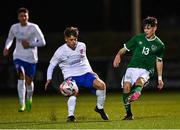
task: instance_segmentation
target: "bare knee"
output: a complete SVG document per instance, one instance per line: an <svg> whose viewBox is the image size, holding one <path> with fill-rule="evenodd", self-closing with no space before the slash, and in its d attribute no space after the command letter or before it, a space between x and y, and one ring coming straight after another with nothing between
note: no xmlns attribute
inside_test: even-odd
<svg viewBox="0 0 180 130"><path fill-rule="evenodd" d="M95 87L97 89L101 90L105 90L106 88L106 84L100 79L95 79L93 83L93 87Z"/></svg>
<svg viewBox="0 0 180 130"><path fill-rule="evenodd" d="M145 82L145 80L144 79L140 77L141 78L138 78L135 84L135 85L139 85L143 86Z"/></svg>
<svg viewBox="0 0 180 130"><path fill-rule="evenodd" d="M99 85L100 90L105 90L106 88L106 84L103 82L102 81Z"/></svg>
<svg viewBox="0 0 180 130"><path fill-rule="evenodd" d="M129 82L125 82L123 86L123 92L125 93L129 93L131 89L131 84Z"/></svg>
<svg viewBox="0 0 180 130"><path fill-rule="evenodd" d="M33 83L33 78L26 76L26 83L27 85L31 85L32 81Z"/></svg>
<svg viewBox="0 0 180 130"><path fill-rule="evenodd" d="M25 74L20 71L18 73L17 71L18 79L23 80L25 80Z"/></svg>

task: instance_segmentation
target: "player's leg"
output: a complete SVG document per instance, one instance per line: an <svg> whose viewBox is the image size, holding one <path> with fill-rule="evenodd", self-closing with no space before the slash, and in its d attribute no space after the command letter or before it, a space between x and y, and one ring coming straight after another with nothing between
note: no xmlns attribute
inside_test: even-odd
<svg viewBox="0 0 180 130"><path fill-rule="evenodd" d="M132 91L131 90L131 94L128 99L129 102L132 102L138 99L139 99L140 95L141 97L141 92L143 88L145 82L143 78L139 77L141 78L138 78Z"/></svg>
<svg viewBox="0 0 180 130"><path fill-rule="evenodd" d="M97 103L95 109L95 111L99 113L101 116L103 120L109 120L108 116L104 111L104 105L106 97L106 85L101 79L97 78L93 81L93 87L96 88Z"/></svg>
<svg viewBox="0 0 180 130"><path fill-rule="evenodd" d="M67 102L68 110L68 115L67 122L75 122L76 120L74 115L76 104L76 96L72 95L74 96L70 96Z"/></svg>
<svg viewBox="0 0 180 130"><path fill-rule="evenodd" d="M139 99L139 98L141 95L142 90L145 84L147 84L147 83L149 79L149 72L148 71L144 69L137 70L139 71L139 76L136 81L135 84L135 85L132 91L130 92L132 93L130 97L129 98L130 103L131 102L136 100Z"/></svg>
<svg viewBox="0 0 180 130"><path fill-rule="evenodd" d="M124 77L123 92L123 100L126 111L126 115L124 119L125 120L132 120L133 118L133 116L131 110L131 104L129 104L133 101L138 99L141 94L142 88L145 82L148 81L149 77L149 72L144 69L132 68L128 68Z"/></svg>
<svg viewBox="0 0 180 130"><path fill-rule="evenodd" d="M33 79L27 76L26 77L26 92L27 90L26 97L26 110L29 112L31 110L32 104L32 99L34 90L34 86Z"/></svg>
<svg viewBox="0 0 180 130"><path fill-rule="evenodd" d="M91 89L95 89L95 92L97 96L97 104L95 108L95 111L99 113L104 120L108 120L108 117L106 113L105 114L103 107L104 109L104 104L106 96L106 86L104 82L100 79L99 80L98 76L92 73L86 73L86 74L79 76L72 77L72 79L76 81L77 86L80 86L85 87Z"/></svg>
<svg viewBox="0 0 180 130"><path fill-rule="evenodd" d="M123 92L122 97L123 95L123 101L126 113L125 118L124 116L123 120L132 120L133 119L133 115L131 111L131 105L129 101L128 100L129 95L130 97L131 91L130 93L131 89L131 83L129 82L124 82L123 88Z"/></svg>
<svg viewBox="0 0 180 130"><path fill-rule="evenodd" d="M76 94L69 96L68 99L67 103L68 113L67 122L75 122L76 120L74 112L75 113L76 106L77 92ZM76 78L74 79L71 77L65 80L73 80L76 82L77 86L79 86L78 82L79 76L76 76L78 77L74 77Z"/></svg>
<svg viewBox="0 0 180 130"><path fill-rule="evenodd" d="M33 80L36 72L36 64L27 63L27 61L25 65L26 77L26 92L27 90L26 97L26 110L29 112L31 110L32 106L32 101L34 90L34 84Z"/></svg>
<svg viewBox="0 0 180 130"><path fill-rule="evenodd" d="M126 71L126 72L123 78L122 79L121 86L122 84L123 92L122 96L123 100L124 106L126 113L125 118L124 116L123 120L131 120L133 119L133 115L131 111L131 105L128 99L131 94L132 88L132 86L136 80L138 76L137 73L134 68L128 68Z"/></svg>
<svg viewBox="0 0 180 130"><path fill-rule="evenodd" d="M19 106L18 110L19 112L23 112L25 109L25 96L26 92L25 83L25 73L23 65L24 64L20 61L22 60L17 59L15 61L14 59L14 63L16 70L18 78L17 85L17 86L19 101Z"/></svg>

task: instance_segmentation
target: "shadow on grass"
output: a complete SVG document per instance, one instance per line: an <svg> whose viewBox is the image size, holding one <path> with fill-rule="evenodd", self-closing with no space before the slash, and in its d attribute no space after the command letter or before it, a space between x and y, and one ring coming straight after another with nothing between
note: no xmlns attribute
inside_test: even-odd
<svg viewBox="0 0 180 130"><path fill-rule="evenodd" d="M100 118L100 120L97 118L93 118L81 117L77 117L77 121L75 122L66 122L66 120L62 121L58 121L58 119L55 121L50 121L52 120L48 121L22 121L6 122L0 122L0 125L9 125L7 124L11 125L18 124L35 125L44 125L53 124L51 125L55 124L53 125L59 124L63 124L68 123L66 124L79 123L94 123L109 122L115 122L124 121L126 120L122 120L122 118L115 120L101 120ZM152 119L156 118L156 119L158 118L162 118L166 116L160 115L162 116L158 115L156 116L147 116L135 117L134 121L137 120ZM131 121L133 121L132 119Z"/></svg>
<svg viewBox="0 0 180 130"><path fill-rule="evenodd" d="M68 123L66 124L79 123L93 123L97 122L95 123L100 122L111 122L111 120L105 121L107 120L97 120L97 118L92 119L94 118L92 118L87 120L82 120L77 118L77 121L75 122L66 122L66 120L62 121L57 121L59 120L55 121L21 121L7 122L0 122L0 125L9 125L7 124L12 125L17 124L21 125L19 124L34 125L42 125L55 124L53 125L58 124L63 124Z"/></svg>

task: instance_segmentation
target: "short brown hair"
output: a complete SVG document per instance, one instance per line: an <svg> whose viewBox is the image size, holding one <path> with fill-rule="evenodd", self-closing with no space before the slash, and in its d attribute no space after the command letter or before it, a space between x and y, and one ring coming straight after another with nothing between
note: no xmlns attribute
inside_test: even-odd
<svg viewBox="0 0 180 130"><path fill-rule="evenodd" d="M23 12L26 13L30 14L29 13L29 12L27 8L23 7L22 7L18 9L17 13L18 15Z"/></svg>
<svg viewBox="0 0 180 130"><path fill-rule="evenodd" d="M149 16L147 17L143 20L143 27L147 26L145 25L151 25L149 26L153 27L157 26L158 23L156 18L154 17Z"/></svg>
<svg viewBox="0 0 180 130"><path fill-rule="evenodd" d="M71 35L77 38L78 38L79 32L78 28L76 27L67 27L64 32L64 36L66 37L70 37Z"/></svg>

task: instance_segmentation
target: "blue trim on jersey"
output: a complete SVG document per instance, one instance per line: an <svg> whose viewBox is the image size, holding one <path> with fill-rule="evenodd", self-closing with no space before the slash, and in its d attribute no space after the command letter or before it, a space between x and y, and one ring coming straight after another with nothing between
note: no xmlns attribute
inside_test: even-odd
<svg viewBox="0 0 180 130"><path fill-rule="evenodd" d="M36 63L32 64L34 63L30 63L20 60L21 59L16 59L12 62L14 62L15 67L17 71L20 71L21 69L21 67L23 67L25 71L25 75L26 75L32 78L35 76L36 70Z"/></svg>
<svg viewBox="0 0 180 130"><path fill-rule="evenodd" d="M88 88L95 88L93 86L93 82L96 78L96 76L94 74L90 73L86 73L86 74L79 76L73 76L66 79L71 79L76 81L77 86Z"/></svg>

